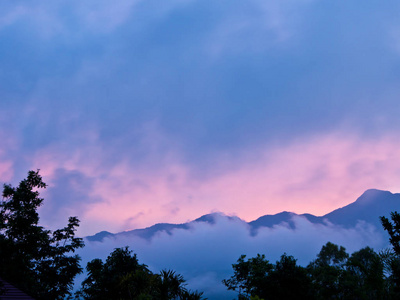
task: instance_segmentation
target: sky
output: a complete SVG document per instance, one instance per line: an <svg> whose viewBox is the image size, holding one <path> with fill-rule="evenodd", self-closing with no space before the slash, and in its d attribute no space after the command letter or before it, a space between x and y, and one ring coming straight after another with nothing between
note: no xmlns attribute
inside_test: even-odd
<svg viewBox="0 0 400 300"><path fill-rule="evenodd" d="M322 215L352 202L367 189L373 188L400 192L400 104L400 2L391 0L383 2L368 0L362 2L309 0L152 0L22 1L17 0L0 2L0 182L16 185L31 170L39 169L48 187L41 195L46 199L40 211L42 225L51 228L62 228L70 215L81 219L80 235L84 236L104 230L116 232L149 226L158 222L181 223L211 212L222 212L250 222L262 215L288 211Z"/></svg>

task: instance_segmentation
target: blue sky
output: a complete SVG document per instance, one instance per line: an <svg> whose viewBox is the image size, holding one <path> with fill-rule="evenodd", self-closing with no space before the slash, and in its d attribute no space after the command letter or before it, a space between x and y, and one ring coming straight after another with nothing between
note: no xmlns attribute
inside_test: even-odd
<svg viewBox="0 0 400 300"><path fill-rule="evenodd" d="M90 234L103 230L118 231L147 226L157 222L181 222L218 210L250 221L261 215L285 210L323 214L353 201L367 188L376 188L399 192L400 172L399 154L400 36L399 3L395 1L380 2L369 0L361 2L304 0L298 1L211 1L187 0L149 1L121 0L116 3L93 1L55 1L47 2L23 1L1 2L0 10L0 181L17 184L29 169L40 169L49 187L44 194L46 201L42 209L42 221L48 226L62 226L69 215L77 215L82 221L81 234Z"/></svg>

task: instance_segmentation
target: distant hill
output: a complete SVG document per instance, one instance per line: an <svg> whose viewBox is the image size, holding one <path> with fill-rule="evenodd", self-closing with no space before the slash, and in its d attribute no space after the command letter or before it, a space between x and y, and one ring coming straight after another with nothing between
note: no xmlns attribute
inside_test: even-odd
<svg viewBox="0 0 400 300"><path fill-rule="evenodd" d="M347 228L355 226L358 220L362 220L375 226L381 228L379 216L385 216L389 217L392 211L400 211L400 193L393 194L388 191L384 191L373 189L371 189L366 191L354 202L342 208L337 209L322 217L329 220L331 223L341 225Z"/></svg>
<svg viewBox="0 0 400 300"><path fill-rule="evenodd" d="M291 212L283 212L273 215L265 215L253 221L247 223L252 235L256 235L259 228L264 227L272 227L280 224L285 223L291 228L295 228L294 216L300 216L305 218L310 222L316 224L323 224L328 222L332 224L349 228L356 226L357 222L362 221L369 223L373 225L380 230L383 230L380 223L379 216L389 216L392 211L400 211L400 193L392 194L391 192L372 189L365 191L355 202L333 211L323 216L315 216L311 214L303 214L299 215ZM214 213L201 216L201 217L190 222L179 224L160 223L143 229L137 229L114 234L106 231L102 231L92 236L85 237L89 241L101 241L105 238L110 238L136 236L146 239L150 239L156 234L160 232L164 232L171 235L174 229L189 229L193 223L200 222L206 222L210 224L214 224L217 217L223 217L229 220L240 220L240 218L227 216L221 213Z"/></svg>

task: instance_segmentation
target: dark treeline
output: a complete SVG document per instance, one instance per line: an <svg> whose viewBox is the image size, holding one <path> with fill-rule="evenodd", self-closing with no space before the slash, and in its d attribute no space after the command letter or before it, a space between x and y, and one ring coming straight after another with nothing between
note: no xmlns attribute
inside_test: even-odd
<svg viewBox="0 0 400 300"><path fill-rule="evenodd" d="M329 242L323 246L316 258L305 267L297 265L297 260L292 256L285 254L274 264L270 263L265 256L259 254L255 257L247 259L245 255L240 256L236 264L232 265L234 273L229 279L223 280L223 284L230 290L238 292L238 299L242 300L249 299L254 300L309 299L314 300L337 299L371 300L380 299L400 299L400 215L396 212L392 212L390 221L387 217L381 217L382 226L389 233L392 249L387 249L378 253L368 247L359 250L349 255L343 247Z"/></svg>
<svg viewBox="0 0 400 300"><path fill-rule="evenodd" d="M399 258L389 250L378 253L368 247L364 248L350 255L341 247L329 242L323 246L316 259L311 262L305 267L297 265L296 259L292 256L285 254L275 264L271 263L262 255L247 259L245 255L241 256L233 267L234 274L230 278L223 281L227 288L238 292L238 299L265 299L317 299L400 299L398 275Z"/></svg>
<svg viewBox="0 0 400 300"><path fill-rule="evenodd" d="M137 256L128 247L115 249L104 262L99 259L94 259L86 265L87 276L78 292L72 293L74 277L84 271L80 264L80 257L73 252L84 246L83 240L74 236L80 221L75 217L70 217L66 227L52 232L38 225L39 217L37 210L44 200L39 197L38 189L46 187L38 171L30 171L27 178L20 182L19 186L4 185L3 198L0 204L0 277L38 300L70 299L117 300L191 300L204 299L201 292L187 290L183 277L172 270L163 270L158 273L151 272L146 265L139 263ZM276 263L269 262L263 254L247 259L243 254L233 266L233 276L222 281L228 290L237 291L239 300L300 299L355 299L400 299L400 214L393 212L390 219L381 216L382 227L390 234L391 248L378 253L367 247L348 255L344 247L329 242L322 247L316 258L305 267L297 265L297 259L285 253ZM0 287L0 295L6 291Z"/></svg>

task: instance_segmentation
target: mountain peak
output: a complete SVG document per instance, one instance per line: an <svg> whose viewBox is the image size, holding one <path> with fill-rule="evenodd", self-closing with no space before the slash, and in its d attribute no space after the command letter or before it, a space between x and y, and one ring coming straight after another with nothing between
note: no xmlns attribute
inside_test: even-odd
<svg viewBox="0 0 400 300"><path fill-rule="evenodd" d="M368 189L354 202L341 208L337 209L323 217L335 224L342 225L346 227L351 227L356 225L359 220L363 220L374 225L378 228L381 227L379 216L389 216L391 211L400 205L400 194L394 194L388 191L384 191L375 189Z"/></svg>
<svg viewBox="0 0 400 300"><path fill-rule="evenodd" d="M386 191L375 189L368 189L353 203L362 204L370 204L374 202L377 202L384 201L391 198L394 194L388 191Z"/></svg>
<svg viewBox="0 0 400 300"><path fill-rule="evenodd" d="M225 218L229 220L230 221L237 220L241 220L239 217L235 216L229 216L221 212L216 212L208 214L207 214L200 217L189 223L198 222L205 222L213 225L214 224L216 223L216 219L221 218Z"/></svg>
<svg viewBox="0 0 400 300"><path fill-rule="evenodd" d="M102 241L104 238L109 237L113 237L114 235L114 234L107 231L101 231L101 232L94 234L96 235L85 237L90 241Z"/></svg>
<svg viewBox="0 0 400 300"><path fill-rule="evenodd" d="M215 213L206 214L198 218L191 222L205 222L213 224L215 223L215 218L222 216L224 216L226 215L220 212L213 212Z"/></svg>

